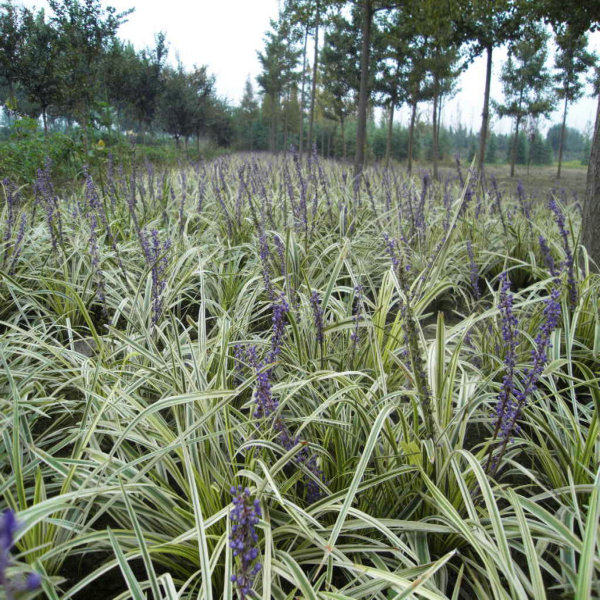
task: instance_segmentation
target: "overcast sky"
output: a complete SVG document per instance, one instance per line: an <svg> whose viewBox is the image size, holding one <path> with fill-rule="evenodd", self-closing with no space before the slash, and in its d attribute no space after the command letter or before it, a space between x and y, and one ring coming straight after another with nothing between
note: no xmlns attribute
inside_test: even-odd
<svg viewBox="0 0 600 600"><path fill-rule="evenodd" d="M112 0L108 3L120 10L135 7L134 12L120 30L119 36L131 40L137 48L153 45L155 32L164 31L170 44L171 61L178 55L185 66L207 64L216 77L218 93L237 103L242 95L244 83L249 74L253 78L260 72L256 52L262 48L264 32L269 28L269 19L277 16L279 0ZM443 122L448 125L456 125L459 121L476 130L479 128L485 72L485 60L480 56L460 78L458 94L444 105ZM591 131L596 108L595 100L587 96L571 107L567 124L584 131ZM503 49L495 51L494 75L491 92L492 98L501 99L501 86L498 78L506 53ZM590 36L590 47L600 54L600 32ZM493 120L495 131L510 131L510 122ZM27 6L47 7L45 0L20 0ZM398 120L406 123L408 116L407 111L399 111ZM429 111L425 105L422 109L423 118L427 119ZM559 121L561 113L557 110L551 121Z"/></svg>

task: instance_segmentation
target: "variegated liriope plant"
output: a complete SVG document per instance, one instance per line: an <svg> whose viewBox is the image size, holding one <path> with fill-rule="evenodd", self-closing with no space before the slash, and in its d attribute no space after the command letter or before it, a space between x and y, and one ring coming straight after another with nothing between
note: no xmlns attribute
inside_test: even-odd
<svg viewBox="0 0 600 600"><path fill-rule="evenodd" d="M91 174L64 192L51 182L47 168L29 188L2 182L0 290L0 499L19 522L2 586L34 572L41 576L40 598L83 598L102 588L106 598L174 598L456 599L589 598L599 594L598 522L600 501L598 426L600 354L599 281L580 245L578 209L557 197L523 202L523 191L482 186L470 174L460 183L452 173L439 183L426 176L411 179L398 167L366 169L366 178L355 182L347 166L314 158L242 154L166 172L148 166L147 172L116 168L100 177Z"/></svg>

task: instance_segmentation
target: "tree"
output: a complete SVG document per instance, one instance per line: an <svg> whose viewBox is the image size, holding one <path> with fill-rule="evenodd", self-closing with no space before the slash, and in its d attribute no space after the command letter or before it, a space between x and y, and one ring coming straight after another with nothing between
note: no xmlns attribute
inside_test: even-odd
<svg viewBox="0 0 600 600"><path fill-rule="evenodd" d="M414 36L409 45L408 62L408 70L406 84L407 99L411 108L411 115L409 123L407 161L407 170L411 174L414 154L415 134L415 129L417 117L417 111L419 103L430 100L433 95L433 89L428 64L429 49L431 40L427 33L422 33L414 27Z"/></svg>
<svg viewBox="0 0 600 600"><path fill-rule="evenodd" d="M132 44L114 38L110 42L102 60L102 68L101 83L103 95L103 99L115 109L119 126L129 129L133 128L133 123L140 124L136 108L137 97L139 92L137 83L140 79L141 61Z"/></svg>
<svg viewBox="0 0 600 600"><path fill-rule="evenodd" d="M286 0L284 12L292 25L300 24L304 33L297 32L296 37L304 37L304 42L301 103L304 103L304 82L306 63L307 35L312 29L313 47L313 59L311 79L311 92L310 96L308 137L307 142L310 151L313 141L314 121L317 91L317 82L319 71L319 38L320 30L324 22L329 3L328 0Z"/></svg>
<svg viewBox="0 0 600 600"><path fill-rule="evenodd" d="M0 7L0 82L4 81L8 88L8 94L5 103L9 110L16 108L15 87L20 75L22 49L26 34L23 21L27 11L21 8L16 7L10 2L4 2Z"/></svg>
<svg viewBox="0 0 600 600"><path fill-rule="evenodd" d="M357 120L356 143L354 171L357 179L362 173L365 157L367 116L369 101L371 96L373 79L372 59L371 55L373 34L375 30L374 17L378 11L394 9L406 3L402 1L382 4L383 0L356 0L355 6L356 10L356 21L360 23L360 78L357 105Z"/></svg>
<svg viewBox="0 0 600 600"><path fill-rule="evenodd" d="M600 67L595 67L594 92L598 99L598 104L593 138L589 154L586 187L586 194L582 218L583 226L582 241L596 265L596 269L600 270L600 236L596 235L600 227ZM600 23L600 14L596 21Z"/></svg>
<svg viewBox="0 0 600 600"><path fill-rule="evenodd" d="M457 28L462 39L471 44L469 51L471 60L485 52L486 58L486 71L478 156L477 160L479 172L483 174L485 159L490 117L490 95L493 60L493 49L509 41L518 39L525 19L516 0L463 0L457 15Z"/></svg>
<svg viewBox="0 0 600 600"><path fill-rule="evenodd" d="M422 88L423 75L432 69L437 73L436 97L438 100L441 90L440 82L443 77L438 67L443 63L431 59L439 59L444 53L446 42L451 42L455 50L457 43L453 34L443 37L435 34L448 30L453 31L455 13L458 6L456 2L442 4L433 0L401 0L384 2L384 0L360 0L353 4L357 8L361 25L360 34L361 47L360 54L360 82L358 98L355 167L355 177L361 174L365 156L367 113L373 82L371 64L372 40L377 24L374 18L377 12L401 10L413 21L418 42L414 45L420 49L420 62L424 63L429 58L428 68L422 70L418 77L411 77L408 86L414 88L409 93L413 110L411 121L413 129L416 112L416 107ZM435 144L437 144L437 125L438 105L436 101L435 109L436 119L435 128ZM440 44L434 47L426 44L437 37ZM440 30L431 35L431 28L437 28ZM409 156L409 167L412 160ZM419 93L415 93L415 88Z"/></svg>
<svg viewBox="0 0 600 600"><path fill-rule="evenodd" d="M552 163L552 149L547 139L544 138L534 124L534 128L531 130L529 139L530 139L528 151L528 163L536 165L548 165Z"/></svg>
<svg viewBox="0 0 600 600"><path fill-rule="evenodd" d="M456 79L462 68L459 64L461 39L456 28L455 13L456 3L449 7L433 0L424 0L420 5L417 26L427 38L424 58L427 70L431 78L431 93L433 102L432 111L432 149L433 171L434 178L438 179L439 143L439 128L441 101L443 95L451 93L454 87Z"/></svg>
<svg viewBox="0 0 600 600"><path fill-rule="evenodd" d="M548 35L540 25L533 25L527 35L510 46L508 58L502 70L501 78L505 98L502 104L496 103L496 110L500 116L507 116L515 119L515 125L511 158L511 177L514 177L517 148L520 126L525 118L537 119L542 116L546 116L551 112L553 105L549 95L549 87L551 83L551 76L545 65L547 57L547 46Z"/></svg>
<svg viewBox="0 0 600 600"><path fill-rule="evenodd" d="M370 88L369 84L370 72L369 67L370 61L372 26L373 28L373 18L376 9L374 0L361 0L360 5L361 31L360 70L360 79L358 99L357 129L356 138L356 149L354 169L356 179L361 175L364 163L366 138L367 106L370 95Z"/></svg>
<svg viewBox="0 0 600 600"><path fill-rule="evenodd" d="M567 27L557 33L556 40L558 48L555 60L555 65L557 72L554 77L554 81L557 85L556 92L558 98L563 100L563 112L558 157L557 178L561 177L561 171L568 105L577 100L583 95L583 85L582 76L594 65L596 57L591 53L587 51L587 35L576 35L571 27Z"/></svg>
<svg viewBox="0 0 600 600"><path fill-rule="evenodd" d="M330 19L325 35L323 48L320 61L323 85L323 92L324 112L326 117L339 122L341 135L343 159L347 159L347 143L345 135L345 128L346 120L355 108L355 96L358 92L359 82L357 75L357 61L358 49L356 32L351 22L341 15L336 15Z"/></svg>
<svg viewBox="0 0 600 600"><path fill-rule="evenodd" d="M237 136L243 147L252 150L254 145L253 125L258 116L259 108L249 76L245 82L244 93L240 105L237 111Z"/></svg>
<svg viewBox="0 0 600 600"><path fill-rule="evenodd" d="M191 92L191 119L190 128L196 136L198 148L200 150L200 137L205 134L210 124L214 121L220 121L224 110L223 104L215 100L214 95L215 76L209 75L207 66L195 67L187 76L187 82ZM219 133L215 137L220 139L219 143L223 146L222 141L225 137L230 137L230 134L224 135L219 127L213 127L213 131Z"/></svg>
<svg viewBox="0 0 600 600"><path fill-rule="evenodd" d="M415 128L417 124L417 113L419 103L430 100L432 96L432 90L431 81L427 78L426 49L428 38L423 37L423 43L414 45L411 55L411 69L407 78L407 89L409 102L411 109L411 114L409 122L407 159L407 169L409 174L412 173L412 168L414 156L415 136Z"/></svg>
<svg viewBox="0 0 600 600"><path fill-rule="evenodd" d="M161 32L156 35L154 48L142 50L138 58L139 66L134 84L135 95L133 99L133 104L135 115L141 126L143 138L146 129L150 127L155 118L160 95L162 91L162 73L168 53L168 47L165 34Z"/></svg>
<svg viewBox="0 0 600 600"><path fill-rule="evenodd" d="M66 78L64 89L66 103L84 129L84 142L87 149L87 130L90 120L90 114L92 106L99 96L99 85L101 81L101 73L102 59L110 41L115 36L118 29L131 11L118 13L114 7L110 6L103 8L99 0L47 0L54 14L52 22L58 33L61 46L62 68Z"/></svg>
<svg viewBox="0 0 600 600"><path fill-rule="evenodd" d="M432 147L433 175L435 179L439 179L438 166L440 156L439 147L439 133L442 96L453 94L458 74L460 70L457 64L459 58L458 49L450 40L442 35L434 40L433 47L443 49L437 51L430 57L429 65L432 81L431 93L433 97L432 114Z"/></svg>
<svg viewBox="0 0 600 600"><path fill-rule="evenodd" d="M231 109L223 99L216 98L213 93L208 99L206 115L207 115L206 130L212 140L214 140L218 145L223 147L230 146L233 140L234 130Z"/></svg>
<svg viewBox="0 0 600 600"><path fill-rule="evenodd" d="M410 20L402 10L397 10L382 24L381 47L381 59L375 82L375 90L381 98L382 105L387 107L388 113L385 159L388 165L390 159L394 117L394 110L398 108L408 99L407 90L407 83L410 64L408 59L411 40L411 33Z"/></svg>
<svg viewBox="0 0 600 600"><path fill-rule="evenodd" d="M307 143L309 152L311 151L313 140L313 133L314 121L315 105L317 85L319 46L319 31L321 16L321 7L320 0L315 0L314 5L314 33L313 37L314 41L314 49L313 66L311 86L311 93L309 115L309 120L308 139Z"/></svg>
<svg viewBox="0 0 600 600"><path fill-rule="evenodd" d="M133 121L140 131L143 139L146 131L152 127L157 113L160 97L163 91L163 71L168 51L166 39L163 33L156 34L154 48L147 48L138 53L130 43L125 43L115 38L111 39L103 58L103 72L105 92L107 101L113 105L121 118L125 117L129 121Z"/></svg>
<svg viewBox="0 0 600 600"><path fill-rule="evenodd" d="M300 110L300 103L297 84L293 82L290 87L286 90L282 104L283 129L284 139L283 145L286 150L289 148L289 137L293 136L296 140L299 133L301 117Z"/></svg>
<svg viewBox="0 0 600 600"><path fill-rule="evenodd" d="M262 90L265 97L263 107L269 114L271 123L270 140L270 151L277 151L277 133L280 114L280 103L283 92L294 82L299 78L296 69L300 53L289 38L290 24L281 14L278 21L271 20L271 31L267 32L265 39L265 48L263 52L259 52L258 56L263 72L257 77L257 81Z"/></svg>
<svg viewBox="0 0 600 600"><path fill-rule="evenodd" d="M583 220L582 241L597 268L600 268L600 237L598 233L600 227L600 86L596 85L595 93L598 98L598 104L592 146L588 165L586 194L583 211ZM582 35L589 29L597 29L600 25L600 3L596 0L539 0L536 4L538 15L551 23L556 30L566 27L570 27L575 35Z"/></svg>
<svg viewBox="0 0 600 600"><path fill-rule="evenodd" d="M487 149L484 154L485 160L489 163L494 163L497 159L498 144L497 137L493 132L487 139Z"/></svg>
<svg viewBox="0 0 600 600"><path fill-rule="evenodd" d="M178 147L182 138L186 140L195 133L194 128L194 123L196 107L196 101L193 88L189 83L188 77L180 62L175 69L169 67L164 69L163 88L159 106L159 117L166 132L174 136Z"/></svg>
<svg viewBox="0 0 600 600"><path fill-rule="evenodd" d="M60 69L62 62L61 50L57 31L51 24L46 22L44 11L40 10L36 15L30 11L25 11L24 22L25 37L22 50L19 73L19 79L30 101L38 105L42 116L44 132L47 133L47 115L49 106L60 104L64 90L64 74Z"/></svg>
<svg viewBox="0 0 600 600"><path fill-rule="evenodd" d="M309 28L308 23L305 26L302 56L301 88L300 95L300 125L298 142L300 158L303 154L304 144L304 132L305 110L305 91L307 76L307 56L308 38Z"/></svg>
<svg viewBox="0 0 600 600"><path fill-rule="evenodd" d="M567 126L564 133L563 156L570 160L582 158L586 145L589 147L590 137L584 134L578 130ZM558 156L559 148L561 142L562 128L560 123L552 126L547 130L546 138L549 145L555 156Z"/></svg>

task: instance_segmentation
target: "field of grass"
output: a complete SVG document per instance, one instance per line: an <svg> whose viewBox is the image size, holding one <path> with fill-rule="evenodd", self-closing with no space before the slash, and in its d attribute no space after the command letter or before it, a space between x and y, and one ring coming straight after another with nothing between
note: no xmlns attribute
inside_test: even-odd
<svg viewBox="0 0 600 600"><path fill-rule="evenodd" d="M510 164L490 164L485 166L486 177L494 177L500 189L504 192L511 194L516 193L517 185L521 181L526 193L544 201L547 199L547 194L552 190L560 192L565 189L571 200L582 202L585 195L586 185L587 167L574 162L563 164L561 179L556 179L557 165L546 166L532 165L528 171L526 165L517 165L514 177L510 178ZM452 176L456 174L456 166L445 165L440 170L442 177ZM424 164L421 168L430 169L431 164Z"/></svg>
<svg viewBox="0 0 600 600"><path fill-rule="evenodd" d="M600 399L600 282L579 242L580 211L569 190L571 171L565 172L564 190L547 195L548 186L477 185L467 172L445 171L440 183L420 174L409 180L402 169L369 168L356 186L349 167L321 160L248 155L230 156L166 171L147 167L129 175L117 168L61 193L43 171L32 188L18 189L5 179L0 226L0 504L7 509L0 523L0 583L24 597L59 599L347 599L510 600L599 597L600 444L598 438ZM11 515L18 524L6 535Z"/></svg>
<svg viewBox="0 0 600 600"><path fill-rule="evenodd" d="M575 164L563 164L560 180L556 178L557 166L532 166L528 172L527 167L520 165L516 167L515 177L510 179L510 165L490 165L487 169L488 174L495 176L501 186L506 185L507 189L515 190L517 181L521 181L526 190L545 200L547 193L553 190L566 190L571 198L582 202L585 197L587 166Z"/></svg>

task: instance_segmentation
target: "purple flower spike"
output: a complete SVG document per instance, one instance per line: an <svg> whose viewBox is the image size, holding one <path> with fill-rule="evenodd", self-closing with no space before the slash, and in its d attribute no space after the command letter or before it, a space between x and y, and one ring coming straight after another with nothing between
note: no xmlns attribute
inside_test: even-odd
<svg viewBox="0 0 600 600"><path fill-rule="evenodd" d="M163 293L166 287L166 281L165 276L169 262L169 252L171 248L171 240L167 239L161 243L158 231L154 228L149 235L143 230L140 231L140 240L145 259L147 264L151 269L152 283L152 325L155 326L159 321L162 314L163 306Z"/></svg>
<svg viewBox="0 0 600 600"><path fill-rule="evenodd" d="M27 575L25 582L25 586L27 591L31 591L35 590L40 587L42 579L38 573L34 572Z"/></svg>
<svg viewBox="0 0 600 600"><path fill-rule="evenodd" d="M321 299L317 291L313 291L310 298L311 305L312 309L316 332L316 338L320 346L323 344L324 338L323 309L321 305Z"/></svg>
<svg viewBox="0 0 600 600"><path fill-rule="evenodd" d="M3 582L4 571L9 561L9 553L14 543L14 537L18 527L18 525L14 511L7 509L0 515L0 582Z"/></svg>
<svg viewBox="0 0 600 600"><path fill-rule="evenodd" d="M396 242L393 238L390 238L387 233L383 235L386 249L390 257L394 270L398 269L400 264L400 260L398 256Z"/></svg>
<svg viewBox="0 0 600 600"><path fill-rule="evenodd" d="M558 325L561 312L560 301L560 288L557 280L544 304L542 324L535 339L531 354L532 366L524 369L521 374L517 373L516 364L517 332L518 322L512 311L513 297L509 292L510 282L505 272L501 278L500 303L500 310L502 318L502 337L506 347L505 366L505 373L501 390L498 397L494 438L498 437L501 442L499 454L492 463L490 454L488 468L493 464L492 475L496 472L506 448L512 437L519 429L517 422L525 406L535 391L548 359L548 351L551 346L551 335ZM520 379L522 385L516 385Z"/></svg>
<svg viewBox="0 0 600 600"><path fill-rule="evenodd" d="M507 431L513 409L513 393L515 385L516 348L517 348L518 321L513 311L513 297L510 291L510 280L506 272L501 275L500 300L499 306L501 317L502 336L506 351L504 361L505 373L496 409L496 420L495 431Z"/></svg>
<svg viewBox="0 0 600 600"><path fill-rule="evenodd" d="M0 589L4 590L7 600L13 599L15 594L25 591L32 591L38 588L41 583L41 576L36 573L29 573L25 578L18 576L14 578L8 579L6 572L7 568L11 565L12 559L10 552L14 544L15 535L19 527L14 511L10 509L6 509L0 516Z"/></svg>
<svg viewBox="0 0 600 600"><path fill-rule="evenodd" d="M546 264L550 272L553 277L557 276L557 272L555 262L550 249L544 237L541 234L539 237L539 242L540 248Z"/></svg>
<svg viewBox="0 0 600 600"><path fill-rule="evenodd" d="M231 576L231 581L237 585L240 599L245 600L250 594L255 575L262 569L261 563L256 560L259 554L256 527L262 515L258 500L251 501L249 489L239 486L231 488L233 507L230 513L230 518L232 522L229 544L234 557L238 558L238 568L236 573Z"/></svg>
<svg viewBox="0 0 600 600"><path fill-rule="evenodd" d="M569 290L569 294L571 309L577 305L578 297L577 286L575 277L574 262L574 258L570 246L566 227L564 214L558 206L554 198L551 195L548 205L551 211L554 213L556 222L560 233L565 254L565 260L562 266L567 272L567 279Z"/></svg>
<svg viewBox="0 0 600 600"><path fill-rule="evenodd" d="M282 293L278 302L274 302L272 306L273 313L272 320L272 328L271 349L268 358L268 362L272 363L276 360L281 352L283 342L285 334L285 328L286 316L290 309L289 305Z"/></svg>
<svg viewBox="0 0 600 600"><path fill-rule="evenodd" d="M269 416L278 408L278 400L272 395L270 376L270 369L263 370L264 366L263 363L259 363L256 367L257 373L257 384L255 394L255 399L256 407L254 415L256 418L260 418Z"/></svg>
<svg viewBox="0 0 600 600"><path fill-rule="evenodd" d="M263 277L265 289L270 299L273 300L275 294L271 280L271 272L269 262L271 254L265 234L261 232L259 239L260 250L259 255L261 260L263 273Z"/></svg>

